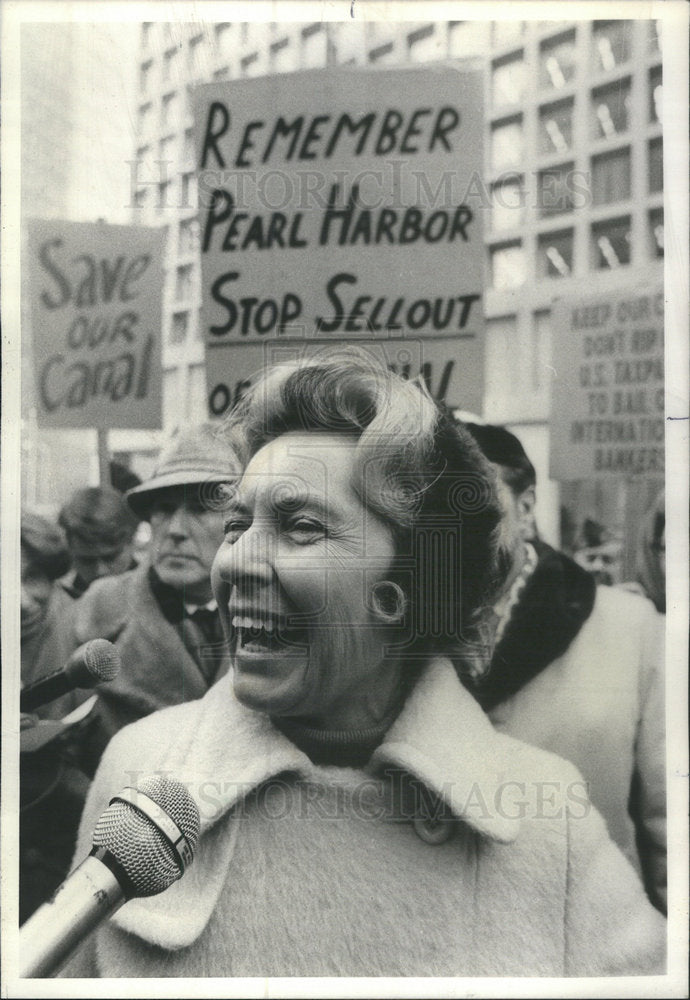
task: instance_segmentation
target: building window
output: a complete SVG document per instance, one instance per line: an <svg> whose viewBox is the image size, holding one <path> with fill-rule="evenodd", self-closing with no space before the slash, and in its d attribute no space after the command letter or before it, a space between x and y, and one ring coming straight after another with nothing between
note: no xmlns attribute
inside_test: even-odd
<svg viewBox="0 0 690 1000"><path fill-rule="evenodd" d="M568 277L572 274L574 236L573 229L558 232L541 234L538 239L538 254L537 271L539 277L550 278Z"/></svg>
<svg viewBox="0 0 690 1000"><path fill-rule="evenodd" d="M149 195L149 188L138 188L134 194L134 206L138 209L145 209Z"/></svg>
<svg viewBox="0 0 690 1000"><path fill-rule="evenodd" d="M491 248L491 270L492 288L499 290L506 290L521 286L525 281L525 261L524 250L520 242L505 244Z"/></svg>
<svg viewBox="0 0 690 1000"><path fill-rule="evenodd" d="M608 153L593 157L591 162L592 170L592 200L594 205L608 204L630 198L631 192L631 162L630 149L626 148Z"/></svg>
<svg viewBox="0 0 690 1000"><path fill-rule="evenodd" d="M159 142L159 159L165 163L171 163L173 159L175 144L175 136L166 136Z"/></svg>
<svg viewBox="0 0 690 1000"><path fill-rule="evenodd" d="M524 215L524 194L521 176L513 176L491 186L491 219L493 229L498 231L516 228L522 223Z"/></svg>
<svg viewBox="0 0 690 1000"><path fill-rule="evenodd" d="M152 115L152 104L148 102L139 107L138 112L138 130L140 134L147 132L151 125Z"/></svg>
<svg viewBox="0 0 690 1000"><path fill-rule="evenodd" d="M649 236L650 254L652 258L664 258L664 216L663 209L654 209L649 214Z"/></svg>
<svg viewBox="0 0 690 1000"><path fill-rule="evenodd" d="M205 75L205 68L203 54L204 35L197 35L190 39L188 51L188 68L192 79L196 80Z"/></svg>
<svg viewBox="0 0 690 1000"><path fill-rule="evenodd" d="M167 50L164 55L163 66L163 80L167 82L176 80L178 63L179 57L179 50L176 46Z"/></svg>
<svg viewBox="0 0 690 1000"><path fill-rule="evenodd" d="M198 249L199 243L199 224L197 218L183 220L179 223L178 238L178 252L181 256L195 253Z"/></svg>
<svg viewBox="0 0 690 1000"><path fill-rule="evenodd" d="M663 191L663 145L661 137L650 141L648 148L648 184L649 194Z"/></svg>
<svg viewBox="0 0 690 1000"><path fill-rule="evenodd" d="M522 165L524 154L524 137L522 119L517 118L497 123L492 127L491 140L491 165L493 170L499 170L508 169Z"/></svg>
<svg viewBox="0 0 690 1000"><path fill-rule="evenodd" d="M497 48L510 46L519 43L522 37L524 26L524 22L520 20L502 20L500 21L494 21L492 25L492 44Z"/></svg>
<svg viewBox="0 0 690 1000"><path fill-rule="evenodd" d="M180 344L185 342L187 338L189 323L189 311L177 312L172 315L169 338L170 344Z"/></svg>
<svg viewBox="0 0 690 1000"><path fill-rule="evenodd" d="M631 88L630 79L618 81L612 85L592 92L590 122L590 134L593 139L608 138L624 133L628 130L630 121L630 92Z"/></svg>
<svg viewBox="0 0 690 1000"><path fill-rule="evenodd" d="M220 58L226 57L230 54L231 44L231 23L217 23L214 28L215 41L216 49Z"/></svg>
<svg viewBox="0 0 690 1000"><path fill-rule="evenodd" d="M152 22L143 22L141 28L141 45L145 48L149 46L151 41L152 27L153 26Z"/></svg>
<svg viewBox="0 0 690 1000"><path fill-rule="evenodd" d="M433 22L424 25L421 27L416 29L408 34L407 39L408 49L410 49L429 38L434 36L435 30L435 26Z"/></svg>
<svg viewBox="0 0 690 1000"><path fill-rule="evenodd" d="M570 162L565 164L545 169L538 173L538 202L539 216L543 218L573 211L573 180L574 164Z"/></svg>
<svg viewBox="0 0 690 1000"><path fill-rule="evenodd" d="M300 64L302 68L320 68L326 66L328 36L321 23L317 22L304 28L301 34L301 49Z"/></svg>
<svg viewBox="0 0 690 1000"><path fill-rule="evenodd" d="M229 66L226 65L217 69L213 73L213 80L221 80L229 78Z"/></svg>
<svg viewBox="0 0 690 1000"><path fill-rule="evenodd" d="M273 72L288 72L297 69L297 55L295 49L290 47L288 38L286 37L272 44L270 48L270 64Z"/></svg>
<svg viewBox="0 0 690 1000"><path fill-rule="evenodd" d="M539 86L544 89L563 89L574 79L576 71L575 42L575 33L572 31L567 34L542 42L540 46L539 67Z"/></svg>
<svg viewBox="0 0 690 1000"><path fill-rule="evenodd" d="M450 22L448 37L448 55L452 57L466 57L484 51L486 47L486 36L488 29L488 23L480 20L464 21Z"/></svg>
<svg viewBox="0 0 690 1000"><path fill-rule="evenodd" d="M394 53L394 44L391 40L370 50L368 58L370 62L381 64L388 62L389 63L393 61Z"/></svg>
<svg viewBox="0 0 690 1000"><path fill-rule="evenodd" d="M608 72L625 63L630 59L631 53L632 21L600 21L594 22L592 37L592 62L595 72Z"/></svg>
<svg viewBox="0 0 690 1000"><path fill-rule="evenodd" d="M331 60L333 64L342 65L360 65L366 62L366 52L365 23L361 20L355 21L351 24L336 22L329 24L329 37L331 44Z"/></svg>
<svg viewBox="0 0 690 1000"><path fill-rule="evenodd" d="M662 119L663 101L662 66L659 66L649 71L649 121L653 123L661 123Z"/></svg>
<svg viewBox="0 0 690 1000"><path fill-rule="evenodd" d="M631 232L630 217L593 224L592 229L592 247L593 269L598 270L605 270L614 269L630 263L631 255Z"/></svg>
<svg viewBox="0 0 690 1000"><path fill-rule="evenodd" d="M158 183L157 188L157 209L159 213L170 207L169 196L171 188L171 180L165 180Z"/></svg>
<svg viewBox="0 0 690 1000"><path fill-rule="evenodd" d="M526 78L526 67L521 53L517 56L494 63L492 73L492 98L494 106L500 106L516 104L521 101L524 93Z"/></svg>
<svg viewBox="0 0 690 1000"><path fill-rule="evenodd" d="M161 106L161 124L164 129L174 125L178 109L178 99L176 93L169 93L163 96Z"/></svg>
<svg viewBox="0 0 690 1000"><path fill-rule="evenodd" d="M568 100L542 107L539 112L539 152L544 155L563 154L569 151L572 147L573 123L573 100Z"/></svg>
<svg viewBox="0 0 690 1000"><path fill-rule="evenodd" d="M192 295L193 285L193 265L189 264L177 267L176 274L175 298L179 301L185 301L190 299Z"/></svg>
<svg viewBox="0 0 690 1000"><path fill-rule="evenodd" d="M142 94L146 94L149 88L151 80L153 64L153 60L148 60L140 66L139 86Z"/></svg>
<svg viewBox="0 0 690 1000"><path fill-rule="evenodd" d="M415 62L426 62L435 60L445 57L446 53L445 40L442 36L440 31L435 30L435 25L431 24L408 35L408 47L410 59Z"/></svg>
<svg viewBox="0 0 690 1000"><path fill-rule="evenodd" d="M258 52L254 52L242 59L240 65L242 77L250 77L257 74L259 67Z"/></svg>

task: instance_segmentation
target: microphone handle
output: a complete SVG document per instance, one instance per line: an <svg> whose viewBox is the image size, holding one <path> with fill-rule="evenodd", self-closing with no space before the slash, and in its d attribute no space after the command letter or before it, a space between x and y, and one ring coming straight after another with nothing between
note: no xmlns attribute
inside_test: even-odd
<svg viewBox="0 0 690 1000"><path fill-rule="evenodd" d="M74 689L74 683L63 668L29 685L20 692L20 711L25 712L31 712L35 709L56 699Z"/></svg>
<svg viewBox="0 0 690 1000"><path fill-rule="evenodd" d="M19 942L20 978L44 978L56 972L71 954L97 927L126 901L126 896L116 877L105 864L96 857L89 855L62 884L49 902L42 904L20 929Z"/></svg>

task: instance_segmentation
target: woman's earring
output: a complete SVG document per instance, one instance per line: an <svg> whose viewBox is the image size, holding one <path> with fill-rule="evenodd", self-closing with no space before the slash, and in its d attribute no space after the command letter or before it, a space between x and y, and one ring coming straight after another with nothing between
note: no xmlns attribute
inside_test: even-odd
<svg viewBox="0 0 690 1000"><path fill-rule="evenodd" d="M370 599L373 612L384 624L393 624L399 622L405 613L407 602L405 593L397 583L384 579L373 584L370 590Z"/></svg>

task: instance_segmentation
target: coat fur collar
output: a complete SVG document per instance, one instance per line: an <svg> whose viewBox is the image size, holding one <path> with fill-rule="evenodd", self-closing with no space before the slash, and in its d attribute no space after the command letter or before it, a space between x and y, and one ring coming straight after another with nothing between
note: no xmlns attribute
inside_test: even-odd
<svg viewBox="0 0 690 1000"><path fill-rule="evenodd" d="M540 542L534 542L538 557L537 566L528 580L513 610L503 636L494 651L489 670L475 682L474 695L487 712L512 696L566 651L592 612L595 600L596 586L594 577L564 554Z"/></svg>
<svg viewBox="0 0 690 1000"><path fill-rule="evenodd" d="M234 699L231 676L226 675L201 700L161 711L123 730L111 743L98 782L114 795L122 785L122 775L141 776L140 761L147 761L147 773L155 771L184 780L197 802L201 815L201 839L194 864L181 880L160 896L131 901L112 918L117 926L163 948L176 949L193 943L204 930L222 890L233 852L239 822L218 822L255 787L281 772L290 771L315 781L341 781L356 774L348 769L317 767L261 714L245 708ZM375 773L388 766L402 767L445 801L454 815L485 837L507 844L518 836L520 820L498 815L478 815L469 808L473 787L479 786L485 799L495 794L506 776L513 773L516 742L495 732L486 716L461 684L450 662L440 657L429 662L401 712L367 767Z"/></svg>

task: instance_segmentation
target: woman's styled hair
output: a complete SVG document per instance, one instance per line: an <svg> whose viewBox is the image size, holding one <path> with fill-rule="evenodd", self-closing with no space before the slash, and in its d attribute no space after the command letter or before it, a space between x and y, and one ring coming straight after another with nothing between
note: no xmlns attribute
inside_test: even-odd
<svg viewBox="0 0 690 1000"><path fill-rule="evenodd" d="M31 564L52 580L62 577L70 568L71 560L64 535L60 529L39 515L27 510L22 510L21 517L20 540L23 548L30 560Z"/></svg>
<svg viewBox="0 0 690 1000"><path fill-rule="evenodd" d="M275 366L261 376L226 419L224 431L244 466L263 445L289 431L342 433L357 438L353 487L364 504L391 528L396 544L396 560L389 579L406 594L401 653L412 656L433 651L450 654L459 666L472 660L473 670L489 661L490 651L481 641L483 616L503 581L497 553L497 529L500 519L494 473L470 434L455 424L451 416L434 402L423 383L397 377L367 351L353 347L316 355L304 361Z"/></svg>

